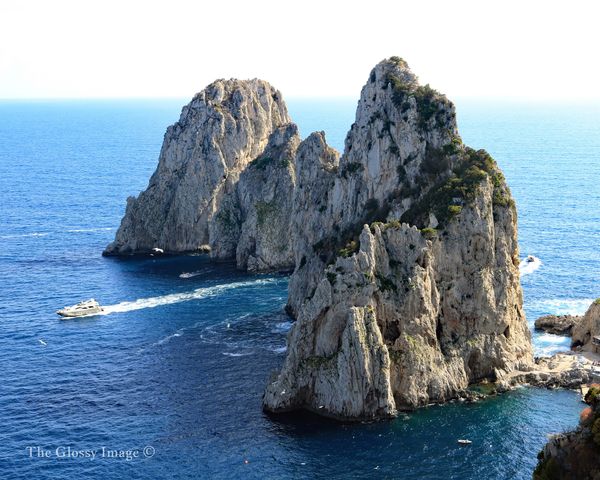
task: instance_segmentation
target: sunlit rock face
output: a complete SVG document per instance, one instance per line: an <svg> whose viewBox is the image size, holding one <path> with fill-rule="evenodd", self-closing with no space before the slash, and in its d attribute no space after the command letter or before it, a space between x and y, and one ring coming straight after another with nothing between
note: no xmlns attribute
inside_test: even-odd
<svg viewBox="0 0 600 480"><path fill-rule="evenodd" d="M277 412L303 408L340 419L376 419L395 415L397 411L454 398L472 382L501 379L514 370L528 371L532 364L531 342L523 311L518 268L517 223L514 203L501 171L488 153L465 147L458 134L453 103L428 86L422 86L403 60L394 56L378 64L369 75L358 103L355 122L348 133L342 155L327 145L324 132L316 132L301 140L279 92L264 81L219 80L208 86L183 109L180 120L167 130L157 168L146 190L136 198L130 198L120 228L104 254L115 255L149 253L157 247L168 253L208 250L213 258L235 260L239 268L254 271L292 270L287 309L297 320L289 334L287 356L281 371L269 382L264 397L264 409Z"/></svg>
<svg viewBox="0 0 600 480"><path fill-rule="evenodd" d="M293 268L292 250L289 241L289 211L294 188L293 160L299 141L297 129L291 122L282 95L265 81L218 80L199 93L182 111L179 121L167 129L160 155L158 166L146 190L137 197L128 199L126 212L114 241L103 252L108 255L148 253L157 247L169 253L209 250L214 259L237 258L241 268L261 270Z"/></svg>
<svg viewBox="0 0 600 480"><path fill-rule="evenodd" d="M467 149L458 136L453 105L443 96L428 87L421 87L402 59L393 58L376 65L363 89L354 123L346 139L345 150L338 163L319 136L312 138L310 159L303 158L301 170L297 158L297 188L311 178L310 195L297 193L294 207L296 268L290 282L289 309L298 318L289 335L287 357L280 373L268 384L264 397L265 409L277 412L303 408L340 419L376 419L395 415L397 411L453 398L473 381L498 380L515 369L528 370L532 364L531 340L522 307L522 293L519 281L516 211L509 190L496 164L486 152Z"/></svg>

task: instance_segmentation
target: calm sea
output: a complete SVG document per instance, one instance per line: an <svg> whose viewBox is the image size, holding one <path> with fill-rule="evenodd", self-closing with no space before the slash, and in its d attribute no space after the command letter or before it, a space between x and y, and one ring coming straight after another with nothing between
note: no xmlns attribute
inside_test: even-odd
<svg viewBox="0 0 600 480"><path fill-rule="evenodd" d="M0 477L12 479L131 478L286 478L529 479L546 434L575 427L581 405L574 392L523 389L476 404L426 408L390 422L362 425L340 425L305 415L271 418L261 413L261 394L270 372L282 365L290 322L282 311L287 295L287 277L278 275L250 275L238 272L230 265L214 265L201 256L124 260L99 256L103 248L112 239L124 210L126 196L142 191L155 168L165 127L175 121L185 100L118 101L0 102L0 411ZM581 313L600 292L600 107L458 101L459 126L465 143L489 150L503 168L518 204L521 254L540 258L522 277L529 323L542 313ZM354 115L354 100L294 100L288 106L303 135L325 129L329 142L339 150ZM54 310L92 296L108 307L107 316L60 322ZM536 353L545 355L567 345L562 338L535 334ZM460 449L457 438L470 438L474 444Z"/></svg>

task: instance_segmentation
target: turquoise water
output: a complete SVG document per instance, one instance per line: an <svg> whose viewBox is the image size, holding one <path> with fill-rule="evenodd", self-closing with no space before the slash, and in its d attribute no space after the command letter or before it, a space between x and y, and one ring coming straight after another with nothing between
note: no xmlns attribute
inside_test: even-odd
<svg viewBox="0 0 600 480"><path fill-rule="evenodd" d="M0 476L4 478L432 478L529 478L546 434L574 427L581 405L573 392L523 389L474 405L454 404L420 410L391 422L365 425L339 425L307 415L268 417L260 409L261 392L271 371L278 369L284 357L285 336L291 324L282 311L287 293L286 276L243 274L226 264L214 265L201 256L124 260L99 256L113 236L124 210L125 198L142 190L155 167L165 127L176 120L184 100L102 102L0 102L0 279L0 362L3 371L0 392ZM466 144L489 149L504 170L519 206L521 255L534 254L543 264L522 277L529 322L540 314L583 310L598 294L600 222L600 109L595 105L551 107L521 104L472 103L458 102L459 127ZM290 112L305 136L313 130L325 130L330 143L340 149L354 114L354 101L289 101ZM108 307L109 315L64 322L53 313L58 307L92 296ZM539 354L562 348L564 340L537 334L534 341ZM102 456L102 448L131 454L131 459ZM67 448L95 453L95 458L66 456ZM459 448L456 438L471 438L472 446Z"/></svg>

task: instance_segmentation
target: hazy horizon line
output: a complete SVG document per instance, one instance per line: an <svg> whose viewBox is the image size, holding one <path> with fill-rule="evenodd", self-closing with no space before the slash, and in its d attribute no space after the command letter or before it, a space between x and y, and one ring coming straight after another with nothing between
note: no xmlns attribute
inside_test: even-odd
<svg viewBox="0 0 600 480"><path fill-rule="evenodd" d="M122 101L183 101L187 104L196 94L189 96L182 95L166 96L86 96L60 97L0 97L0 102L4 103L15 102L49 102ZM477 95L469 96L459 95L450 97L446 95L452 102L477 101L496 101L520 103L545 104L585 104L600 105L600 97L584 98L586 97L558 98L526 97L527 96L483 96ZM314 95L298 95L284 96L284 101L329 101L358 102L360 96L337 95L336 96Z"/></svg>

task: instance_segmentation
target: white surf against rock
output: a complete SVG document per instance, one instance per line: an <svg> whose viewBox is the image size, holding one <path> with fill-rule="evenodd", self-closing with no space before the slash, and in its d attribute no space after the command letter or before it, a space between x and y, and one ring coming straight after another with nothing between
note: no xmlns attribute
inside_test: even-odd
<svg viewBox="0 0 600 480"><path fill-rule="evenodd" d="M217 296L223 293L234 289L271 283L275 280L269 279L261 279L257 280L242 282L237 282L209 287L201 288L188 292L177 293L154 297L138 299L133 301L127 301L112 305L103 306L103 311L101 314L106 315L114 313L119 313L167 305L211 297Z"/></svg>
<svg viewBox="0 0 600 480"><path fill-rule="evenodd" d="M545 314L562 315L583 315L594 301L596 299L590 298L585 299L553 299L535 300L527 303L529 307L538 311L545 312Z"/></svg>
<svg viewBox="0 0 600 480"><path fill-rule="evenodd" d="M519 267L520 276L524 276L532 273L539 269L542 265L542 261L538 258L532 255L530 255L524 259L520 262Z"/></svg>

